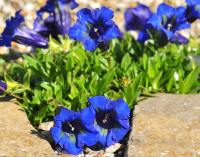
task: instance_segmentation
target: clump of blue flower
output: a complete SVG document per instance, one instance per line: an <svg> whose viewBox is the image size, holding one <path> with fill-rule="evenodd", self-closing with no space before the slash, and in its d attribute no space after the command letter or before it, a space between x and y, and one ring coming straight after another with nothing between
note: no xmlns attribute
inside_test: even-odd
<svg viewBox="0 0 200 157"><path fill-rule="evenodd" d="M6 26L4 30L0 36L0 46L12 47L11 46L11 42L16 42L20 44L37 47L42 48L47 48L48 46L48 41L39 34L36 32L22 25L24 21L24 17L20 14L20 11L17 11L15 15L15 17L11 17L11 18L12 19L6 20Z"/></svg>
<svg viewBox="0 0 200 157"><path fill-rule="evenodd" d="M175 8L164 3L163 3L158 6L157 13L153 14L150 19L146 22L144 30L139 33L138 41L143 42L151 38L155 39L158 45L163 46L167 44L168 42L183 43L183 44L188 43L188 40L185 38L180 34L179 35L179 31L188 28L190 28L190 24L188 23L186 18L185 15L186 8L184 7L179 7Z"/></svg>
<svg viewBox="0 0 200 157"><path fill-rule="evenodd" d="M123 37L118 27L114 22L112 19L114 15L113 11L106 7L103 7L92 10L85 8L80 10L77 14L78 19L77 20L76 24L70 28L69 35L70 38L76 40L81 41L87 51L93 51L98 47L105 50L108 49L109 42L113 39L115 38L119 38Z"/></svg>
<svg viewBox="0 0 200 157"><path fill-rule="evenodd" d="M79 154L83 151L83 147L86 146L90 147L99 145L98 146L102 148L108 147L122 140L130 129L129 120L130 114L130 110L126 102L122 99L115 100L111 100L103 96L96 96L89 98L88 103L89 101L90 106L84 109L79 112L77 112L63 108L61 108L60 113L54 117L54 125L51 129L50 132L55 145L61 150L67 153L73 154L75 155Z"/></svg>

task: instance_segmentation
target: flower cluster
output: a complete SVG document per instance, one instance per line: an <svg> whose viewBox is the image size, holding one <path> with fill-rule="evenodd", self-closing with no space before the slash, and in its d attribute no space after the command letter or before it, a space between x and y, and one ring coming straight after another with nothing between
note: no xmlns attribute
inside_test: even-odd
<svg viewBox="0 0 200 157"><path fill-rule="evenodd" d="M59 41L58 35L62 35L63 36L67 35L71 24L71 18L70 14L68 10L76 8L79 5L74 1L76 0L47 0L46 4L37 11L37 16L33 24L33 29L30 29L25 26L24 27L23 21L24 23L24 18L20 13L20 11L17 11L14 17L6 21L6 26L4 30L0 36L0 46L4 46L9 47L11 46L11 42L16 42L20 44L36 47L41 48L48 48L48 42L50 34L53 38L54 38ZM48 14L48 16L44 18L44 14Z"/></svg>
<svg viewBox="0 0 200 157"><path fill-rule="evenodd" d="M79 112L72 111L65 108L61 108L59 114L54 117L54 125L50 131L52 138L56 146L63 151L67 153L74 154L74 155L78 154L82 152L85 145L89 147L98 145L99 147L104 148L109 146L117 142L121 141L128 132L130 128L129 122L130 110L126 102L122 99L115 100L111 100L103 96L96 96L88 99L89 107L83 109Z"/></svg>
<svg viewBox="0 0 200 157"><path fill-rule="evenodd" d="M78 18L76 24L70 28L69 34L69 38L77 40L82 42L86 50L90 51L94 51L98 46L102 49L107 49L108 47L109 41L113 39L114 38L119 38L123 37L118 27L114 22L112 19L114 15L113 11L105 7L103 7L99 9L90 10L86 8L83 9L78 12L77 15Z"/></svg>
<svg viewBox="0 0 200 157"><path fill-rule="evenodd" d="M169 42L181 44L186 44L190 41L189 40L180 34L179 31L185 29L190 28L190 24L200 18L200 1L196 0L186 0L187 5L186 7L182 6L176 8L169 5L165 3L160 4L157 9L157 13L152 13L152 11L146 6L139 4L137 7L133 8L128 8L125 13L125 24L126 30L130 30L139 31L138 40L138 41L143 43L149 39L154 39L159 46L163 46L167 44Z"/></svg>

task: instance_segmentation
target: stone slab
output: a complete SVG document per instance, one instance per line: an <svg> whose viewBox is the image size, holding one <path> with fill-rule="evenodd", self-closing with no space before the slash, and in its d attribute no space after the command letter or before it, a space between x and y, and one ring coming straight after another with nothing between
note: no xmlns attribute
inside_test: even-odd
<svg viewBox="0 0 200 157"><path fill-rule="evenodd" d="M127 151L125 156L132 157L200 157L200 94L194 95L185 95L159 94L140 102L136 107L134 116L133 121L133 130L130 135Z"/></svg>
<svg viewBox="0 0 200 157"><path fill-rule="evenodd" d="M42 139L38 133L31 125L27 118L26 114L21 109L18 105L12 103L6 102L0 102L0 157L52 157L57 156L54 152L47 140Z"/></svg>

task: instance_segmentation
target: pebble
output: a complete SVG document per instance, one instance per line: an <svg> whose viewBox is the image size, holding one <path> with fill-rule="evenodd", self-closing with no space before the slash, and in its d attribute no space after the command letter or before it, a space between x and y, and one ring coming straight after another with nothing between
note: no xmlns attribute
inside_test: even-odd
<svg viewBox="0 0 200 157"><path fill-rule="evenodd" d="M120 149L122 145L119 143L117 143L105 149L105 152L108 153L113 153Z"/></svg>
<svg viewBox="0 0 200 157"><path fill-rule="evenodd" d="M38 127L39 130L48 131L49 131L52 126L53 126L54 122L52 121L48 122L45 122L40 124Z"/></svg>

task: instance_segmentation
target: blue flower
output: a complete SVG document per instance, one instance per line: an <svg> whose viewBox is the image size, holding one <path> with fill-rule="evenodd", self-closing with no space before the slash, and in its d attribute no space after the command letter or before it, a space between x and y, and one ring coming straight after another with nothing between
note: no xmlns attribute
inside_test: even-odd
<svg viewBox="0 0 200 157"><path fill-rule="evenodd" d="M38 32L39 33L44 37L48 39L50 35L54 38L58 40L58 35L60 35L64 36L69 33L68 32L71 24L71 18L70 13L66 10L65 6L69 6L72 8L74 8L76 3L74 2L76 1L62 0L48 0L45 6L44 6L38 11L37 12L37 16L35 20L34 21L34 31ZM45 18L42 16L46 13L48 13L48 16Z"/></svg>
<svg viewBox="0 0 200 157"><path fill-rule="evenodd" d="M165 45L170 41L173 41L176 36L175 36L180 30L185 29L190 27L190 25L187 21L185 17L185 10L187 10L183 7L174 8L164 3L160 4L157 10L157 13L152 15L151 17L146 23L144 30L139 33L138 41L143 42L151 38L155 39L157 41L158 45L164 46Z"/></svg>
<svg viewBox="0 0 200 157"><path fill-rule="evenodd" d="M129 121L130 111L129 107L123 99L120 99L113 101L103 96L95 96L88 99L90 106L81 111L81 118L82 122L87 129L93 131L94 133L98 133L98 144L100 144L102 148L103 147L108 147L113 144L118 142L121 141L128 132L130 129Z"/></svg>
<svg viewBox="0 0 200 157"><path fill-rule="evenodd" d="M83 124L81 123L81 119L80 112L76 112L65 108L61 108L60 113L54 117L54 126L50 129L50 133L55 144L56 145L58 146L67 153L76 155L81 153L83 150L83 146L85 145L90 146L94 146L92 145L96 144L97 138L97 134L95 137L95 134L91 132L84 128Z"/></svg>
<svg viewBox="0 0 200 157"><path fill-rule="evenodd" d="M22 26L20 25L24 22L24 18L21 14L20 16L20 11L17 11L14 18L12 16L10 20L6 20L6 26L3 32L0 37L0 46L5 46L10 47L12 41L25 45L34 46L32 47L47 48L48 46L48 41L40 35L34 31L24 26Z"/></svg>
<svg viewBox="0 0 200 157"><path fill-rule="evenodd" d="M198 0L186 0L187 6L185 14L187 21L191 23L197 20L198 19L200 19L200 1Z"/></svg>
<svg viewBox="0 0 200 157"><path fill-rule="evenodd" d="M50 35L54 38L57 39L58 39L58 35L66 36L64 35L68 34L71 23L71 18L70 13L66 11L63 9L62 9L58 12L54 12L48 16L48 17L44 19L42 15L43 14L38 15L36 19L34 21L34 31L35 31L44 37L48 39Z"/></svg>
<svg viewBox="0 0 200 157"><path fill-rule="evenodd" d="M37 15L38 14L45 12L51 13L55 11L53 10L57 9L55 8L58 7L63 9L67 7L67 8L72 9L76 9L74 8L78 7L78 3L74 0L47 0L46 4L37 11Z"/></svg>
<svg viewBox="0 0 200 157"><path fill-rule="evenodd" d="M7 84L3 82L0 80L0 94L2 94L7 88Z"/></svg>
<svg viewBox="0 0 200 157"><path fill-rule="evenodd" d="M139 31L143 30L146 22L151 16L152 14L152 12L150 8L142 4L138 4L137 7L133 8L128 8L125 12L124 17L125 15L125 26L126 30L130 30Z"/></svg>
<svg viewBox="0 0 200 157"><path fill-rule="evenodd" d="M113 11L105 7L101 7L99 10L99 8L92 10L85 8L81 10L77 13L77 17L78 17L76 24L70 28L69 34L70 38L76 40L81 41L87 51L93 51L98 47L99 47L103 49L107 49L110 41L114 38L118 38L122 37L122 35L118 27L114 22L112 19L114 15Z"/></svg>

